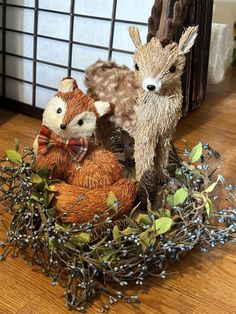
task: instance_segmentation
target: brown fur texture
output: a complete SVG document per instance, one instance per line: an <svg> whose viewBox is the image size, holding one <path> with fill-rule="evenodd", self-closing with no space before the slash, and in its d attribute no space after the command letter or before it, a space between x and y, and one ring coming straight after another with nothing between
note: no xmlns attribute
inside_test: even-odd
<svg viewBox="0 0 236 314"><path fill-rule="evenodd" d="M121 175L121 166L117 160L114 154L107 149L96 146L98 145L89 144L89 149L85 157L80 164L80 166L72 162L71 157L68 152L61 148L53 147L50 150L46 155L38 154L37 157L37 168L42 168L40 167L47 166L51 170L53 170L53 176L73 185L78 186L89 189L93 189L105 187L109 187L120 179Z"/></svg>
<svg viewBox="0 0 236 314"><path fill-rule="evenodd" d="M68 214L59 218L65 222L69 222L82 223L92 219L95 214L101 215L107 208L107 198L110 191L114 193L120 205L120 213L127 213L131 210L135 198L136 188L135 183L130 180L121 178L121 166L113 153L106 149L90 143L88 151L82 161L79 165L73 161L68 151L63 148L55 146L50 148L50 150L44 155L39 151L36 151L36 166L38 169L45 165L51 171L53 171L53 176L66 182L56 184L57 191L58 193L55 200L57 210L59 214L67 212ZM96 109L94 100L84 94L80 91L72 78L65 78L65 83L61 82L60 89L57 94L54 102L62 100L66 105L66 109L59 123L63 122L69 128L71 122L85 112L92 113L99 119L99 113ZM53 115L52 109L48 110L46 108L43 119L43 124L50 121L48 115ZM83 200L79 200L81 195L83 195ZM50 124L45 126L50 128ZM48 106L51 106L50 101Z"/></svg>
<svg viewBox="0 0 236 314"><path fill-rule="evenodd" d="M197 27L189 27L181 37L179 45L176 43L172 43L163 47L158 38L153 37L148 44L143 45L140 39L138 28L132 27L128 30L136 48L134 56L135 71L128 70L125 66L120 67L115 63L110 61L106 62L98 61L87 69L85 83L87 85L89 94L98 99L110 102L114 108L112 117L109 119L114 123L113 127L117 127L121 128L129 134L134 140L134 153L136 172L136 178L139 182L145 172L156 169L159 177L159 181L164 181L166 177L166 168L168 161L169 148L173 133L181 116L182 96L181 76L185 65L185 54L189 52L195 40L197 32ZM100 139L104 138L110 133L110 129L100 129ZM156 88L153 90L149 90L150 86Z"/></svg>
<svg viewBox="0 0 236 314"><path fill-rule="evenodd" d="M58 191L58 196L57 194L55 205L61 221L67 223L74 222L79 224L85 222L93 220L94 215L100 215L108 208L107 203L107 197L110 191L114 193L119 203L119 212L115 216L116 220L122 217L130 211L133 205L136 193L136 190L133 182L129 180L125 179L120 179L114 184L110 187L104 187L99 189L93 190L94 189L89 190L81 187L79 188L75 186L64 183L60 183L55 185ZM108 217L104 216L99 222L103 221ZM112 212L114 215L115 211Z"/></svg>

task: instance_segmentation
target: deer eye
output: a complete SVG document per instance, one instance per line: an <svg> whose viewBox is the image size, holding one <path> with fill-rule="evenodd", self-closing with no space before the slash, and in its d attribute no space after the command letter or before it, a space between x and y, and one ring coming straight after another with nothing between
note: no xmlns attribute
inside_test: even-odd
<svg viewBox="0 0 236 314"><path fill-rule="evenodd" d="M137 63L135 63L135 68L138 72L139 71L139 67Z"/></svg>
<svg viewBox="0 0 236 314"><path fill-rule="evenodd" d="M82 126L84 122L81 118L78 122L78 125Z"/></svg>
<svg viewBox="0 0 236 314"><path fill-rule="evenodd" d="M59 115L62 111L62 109L60 108L59 109L58 107L57 112Z"/></svg>
<svg viewBox="0 0 236 314"><path fill-rule="evenodd" d="M176 66L174 65L172 65L169 69L170 72L172 73L176 72Z"/></svg>

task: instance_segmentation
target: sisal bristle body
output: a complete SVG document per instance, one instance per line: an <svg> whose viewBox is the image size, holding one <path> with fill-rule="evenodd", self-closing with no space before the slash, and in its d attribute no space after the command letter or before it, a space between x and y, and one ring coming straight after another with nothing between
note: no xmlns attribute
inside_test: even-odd
<svg viewBox="0 0 236 314"><path fill-rule="evenodd" d="M92 189L92 190L74 186L66 183L59 183L55 186L58 192L55 205L61 221L67 223L73 222L79 224L93 220L95 215L99 216L103 215L99 222L104 220L108 217L104 213L109 207L107 203L107 199L110 191L113 192L118 202L118 210L116 215L116 209L111 209L111 213L113 214L115 219L120 218L129 213L133 206L136 192L136 184L130 180L125 179L121 179L113 185L109 187L98 189Z"/></svg>

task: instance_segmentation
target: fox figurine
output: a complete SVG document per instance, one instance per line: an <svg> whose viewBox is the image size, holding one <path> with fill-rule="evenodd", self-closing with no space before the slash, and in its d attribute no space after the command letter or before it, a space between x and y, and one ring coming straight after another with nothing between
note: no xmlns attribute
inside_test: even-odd
<svg viewBox="0 0 236 314"><path fill-rule="evenodd" d="M90 141L95 130L98 119L110 112L110 106L108 102L95 101L86 95L79 89L75 80L70 77L66 77L60 83L59 88L56 94L48 103L43 114L42 124L39 134L34 143L34 148L36 156L36 168L40 169L41 167L45 166L52 172L54 177L64 181L55 185L57 192L55 199L55 205L61 221L68 222L82 223L92 220L95 215L100 215L108 208L107 199L109 192L112 191L116 197L119 204L119 209L117 217L128 212L132 207L134 202L136 191L135 182L121 177L121 166L113 153L107 149L101 147L94 144Z"/></svg>

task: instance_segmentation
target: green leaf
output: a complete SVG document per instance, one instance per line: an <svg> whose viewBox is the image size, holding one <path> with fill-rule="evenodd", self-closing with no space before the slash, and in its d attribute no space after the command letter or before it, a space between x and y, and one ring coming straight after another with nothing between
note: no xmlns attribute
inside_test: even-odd
<svg viewBox="0 0 236 314"><path fill-rule="evenodd" d="M55 185L51 184L50 185L49 187L47 183L45 186L45 188L52 192L57 192L57 189Z"/></svg>
<svg viewBox="0 0 236 314"><path fill-rule="evenodd" d="M49 194L47 190L45 189L43 193L44 205L47 206L49 199Z"/></svg>
<svg viewBox="0 0 236 314"><path fill-rule="evenodd" d="M50 251L54 251L55 250L55 246L53 241L51 241L48 237L48 246Z"/></svg>
<svg viewBox="0 0 236 314"><path fill-rule="evenodd" d="M159 208L159 213L161 217L171 217L171 213L169 209L165 209L161 208L160 210Z"/></svg>
<svg viewBox="0 0 236 314"><path fill-rule="evenodd" d="M55 225L55 230L60 231L64 231L62 230L66 231L66 229L58 223L56 221L55 223L54 227Z"/></svg>
<svg viewBox="0 0 236 314"><path fill-rule="evenodd" d="M43 182L43 180L38 174L32 173L31 176L31 180L33 184L39 184Z"/></svg>
<svg viewBox="0 0 236 314"><path fill-rule="evenodd" d="M65 242L63 246L73 251L76 251L77 249L75 245L73 243L69 242Z"/></svg>
<svg viewBox="0 0 236 314"><path fill-rule="evenodd" d="M106 254L102 257L98 258L102 261L109 261L111 259L112 255L111 252L110 254Z"/></svg>
<svg viewBox="0 0 236 314"><path fill-rule="evenodd" d="M203 150L202 144L200 143L196 145L192 150L190 154L190 162L193 163L199 160L202 154Z"/></svg>
<svg viewBox="0 0 236 314"><path fill-rule="evenodd" d="M138 232L138 229L137 228L127 227L127 228L119 232L123 235L128 235L133 234Z"/></svg>
<svg viewBox="0 0 236 314"><path fill-rule="evenodd" d="M80 242L89 243L91 239L91 237L89 233L85 232L82 232L77 235L73 237L72 238L73 242Z"/></svg>
<svg viewBox="0 0 236 314"><path fill-rule="evenodd" d="M21 163L22 161L22 159L20 155L17 151L13 150L8 150L6 153L7 156L10 161L14 163Z"/></svg>
<svg viewBox="0 0 236 314"><path fill-rule="evenodd" d="M110 261L116 257L117 253L117 251L115 250L106 250L108 251L104 251L104 255L99 258L101 261L107 261L111 260Z"/></svg>
<svg viewBox="0 0 236 314"><path fill-rule="evenodd" d="M204 195L203 197L202 193L198 192L194 192L193 194L192 192L192 197L199 202L203 202L204 200Z"/></svg>
<svg viewBox="0 0 236 314"><path fill-rule="evenodd" d="M56 209L55 208L51 208L47 210L48 217L49 216L53 218L57 217L56 216Z"/></svg>
<svg viewBox="0 0 236 314"><path fill-rule="evenodd" d="M49 177L49 171L47 167L43 166L43 167L39 169L37 173L38 173L39 176L46 179Z"/></svg>
<svg viewBox="0 0 236 314"><path fill-rule="evenodd" d="M212 184L206 189L204 190L206 193L210 193L213 192L213 191L218 183L220 179L220 178L218 175L217 181Z"/></svg>
<svg viewBox="0 0 236 314"><path fill-rule="evenodd" d="M174 195L170 194L169 194L166 199L167 203L172 206L173 204L174 206Z"/></svg>
<svg viewBox="0 0 236 314"><path fill-rule="evenodd" d="M116 240L120 237L120 233L119 229L117 225L116 224L113 228L113 232L112 230L113 235L113 239Z"/></svg>
<svg viewBox="0 0 236 314"><path fill-rule="evenodd" d="M171 218L167 217L162 217L154 221L154 229L158 235L160 235L165 233L171 228L173 221Z"/></svg>
<svg viewBox="0 0 236 314"><path fill-rule="evenodd" d="M54 193L53 195L52 193L48 195L48 200L46 206L49 206L52 201L54 197Z"/></svg>
<svg viewBox="0 0 236 314"><path fill-rule="evenodd" d="M175 192L173 199L173 205L176 206L180 204L183 204L186 199L188 196L188 192L186 188L181 188Z"/></svg>
<svg viewBox="0 0 236 314"><path fill-rule="evenodd" d="M67 231L71 226L71 224L59 222L55 222L55 226L54 224L56 230Z"/></svg>
<svg viewBox="0 0 236 314"><path fill-rule="evenodd" d="M139 224L148 225L152 226L150 225L152 225L152 221L149 215L145 214L139 214L136 220Z"/></svg>
<svg viewBox="0 0 236 314"><path fill-rule="evenodd" d="M150 230L147 230L139 234L139 238L141 242L141 246L143 251L145 251L149 245L150 241L150 237L149 236Z"/></svg>
<svg viewBox="0 0 236 314"><path fill-rule="evenodd" d="M175 172L175 176L182 176L182 172L180 168L176 168Z"/></svg>
<svg viewBox="0 0 236 314"><path fill-rule="evenodd" d="M210 199L208 197L206 204L205 205L206 211L208 216L210 216L211 210L212 212L213 205Z"/></svg>
<svg viewBox="0 0 236 314"><path fill-rule="evenodd" d="M116 206L117 200L113 192L111 190L108 195L107 202L108 207L110 208L114 206L115 204Z"/></svg>
<svg viewBox="0 0 236 314"><path fill-rule="evenodd" d="M153 233L149 240L151 246L154 246L156 242L157 238L155 234Z"/></svg>
<svg viewBox="0 0 236 314"><path fill-rule="evenodd" d="M39 197L36 193L32 193L31 196L32 199L38 202L40 202L40 198Z"/></svg>

